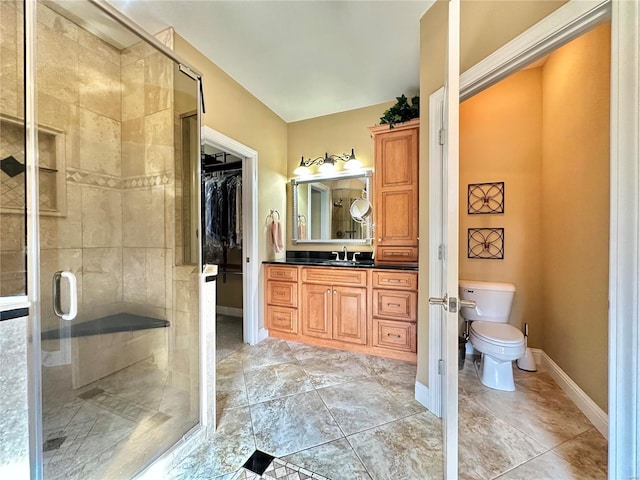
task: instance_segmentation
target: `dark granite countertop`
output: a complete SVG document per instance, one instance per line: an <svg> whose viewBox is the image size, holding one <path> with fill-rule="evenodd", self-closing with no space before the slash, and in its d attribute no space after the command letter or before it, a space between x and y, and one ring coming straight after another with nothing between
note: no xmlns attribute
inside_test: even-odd
<svg viewBox="0 0 640 480"><path fill-rule="evenodd" d="M388 269L417 271L418 267L414 265L377 265L371 257L371 252L365 252L361 254L356 262L340 260L334 260L335 256L328 252L298 251L287 251L286 259L280 260L271 260L263 261L263 264L288 265L335 267ZM352 252L349 252L349 256L352 256Z"/></svg>

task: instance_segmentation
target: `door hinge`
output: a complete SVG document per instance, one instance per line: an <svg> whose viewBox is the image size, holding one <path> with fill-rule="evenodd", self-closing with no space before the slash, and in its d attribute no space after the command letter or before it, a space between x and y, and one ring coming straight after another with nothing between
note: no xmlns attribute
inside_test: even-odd
<svg viewBox="0 0 640 480"><path fill-rule="evenodd" d="M250 263L250 257L247 256L246 259L246 263Z"/></svg>
<svg viewBox="0 0 640 480"><path fill-rule="evenodd" d="M442 244L438 246L438 258L439 260L443 260L444 258L444 254L445 246Z"/></svg>
<svg viewBox="0 0 640 480"><path fill-rule="evenodd" d="M444 145L445 143L445 132L444 128L440 128L438 134L438 139L439 145Z"/></svg>
<svg viewBox="0 0 640 480"><path fill-rule="evenodd" d="M438 362L438 373L439 375L443 375L444 367L444 363L442 359L439 359Z"/></svg>

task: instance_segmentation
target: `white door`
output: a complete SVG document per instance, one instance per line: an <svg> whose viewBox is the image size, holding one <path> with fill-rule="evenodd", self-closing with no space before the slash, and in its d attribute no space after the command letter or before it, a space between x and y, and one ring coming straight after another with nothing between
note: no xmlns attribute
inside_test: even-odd
<svg viewBox="0 0 640 480"><path fill-rule="evenodd" d="M442 291L429 299L431 306L431 318L435 321L442 318L442 361L441 365L442 389L443 447L445 464L444 479L457 478L458 466L458 376L457 363L458 311L459 307L458 294L458 241L459 139L459 30L460 8L459 0L451 0L449 4L449 14L447 48L447 62L443 108L443 124L441 132L443 146L441 158L431 158L432 162L442 162L441 167L442 189L440 201L442 206L441 229L433 229L432 234L440 237L441 244L438 249L440 261L431 264L430 268L438 270L435 276L442 278ZM443 308L441 313L433 310Z"/></svg>

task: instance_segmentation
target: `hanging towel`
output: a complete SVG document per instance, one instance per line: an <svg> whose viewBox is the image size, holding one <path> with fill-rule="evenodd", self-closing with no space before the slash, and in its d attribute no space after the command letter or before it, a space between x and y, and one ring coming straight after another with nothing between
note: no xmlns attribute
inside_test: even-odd
<svg viewBox="0 0 640 480"><path fill-rule="evenodd" d="M300 218L298 222L299 235L299 239L304 240L306 240L307 234L307 226L305 221L304 221Z"/></svg>
<svg viewBox="0 0 640 480"><path fill-rule="evenodd" d="M273 218L271 225L271 237L273 246L276 253L283 251L282 230L281 223Z"/></svg>

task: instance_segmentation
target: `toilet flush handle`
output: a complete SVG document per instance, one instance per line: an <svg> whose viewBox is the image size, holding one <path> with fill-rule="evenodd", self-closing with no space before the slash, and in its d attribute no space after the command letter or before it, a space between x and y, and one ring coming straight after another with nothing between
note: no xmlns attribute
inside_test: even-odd
<svg viewBox="0 0 640 480"><path fill-rule="evenodd" d="M475 309L476 307L476 302L472 300L464 300L460 299L459 302L459 308L468 308Z"/></svg>

